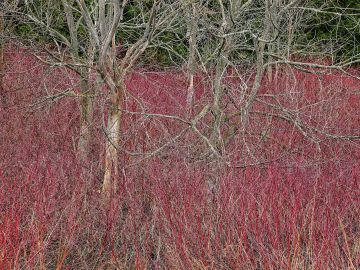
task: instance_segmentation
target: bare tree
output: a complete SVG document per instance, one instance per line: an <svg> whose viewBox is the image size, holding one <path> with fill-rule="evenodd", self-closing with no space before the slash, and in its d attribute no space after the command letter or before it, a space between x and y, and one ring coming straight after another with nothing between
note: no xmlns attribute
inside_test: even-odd
<svg viewBox="0 0 360 270"><path fill-rule="evenodd" d="M92 135L91 133L91 129L93 114L93 98L96 91L93 84L91 82L91 76L94 60L96 47L92 39L83 44L85 52L81 52L80 47L78 27L81 25L81 16L76 22L74 11L74 1L61 0L66 17L67 25L70 36L70 54L74 63L78 63L78 65L73 67L80 76L80 87L81 91L80 100L80 110L81 114L80 125L80 135L78 143L78 149L80 156L80 160L86 164L89 162L89 147ZM81 53L85 54L85 58L80 56Z"/></svg>
<svg viewBox="0 0 360 270"><path fill-rule="evenodd" d="M105 160L105 170L103 182L103 193L108 196L115 183L111 181L118 173L118 164L117 160L120 137L120 127L122 115L125 91L126 91L125 78L129 71L148 46L158 22L155 20L157 15L157 10L161 4L160 1L153 1L152 7L147 11L148 17L144 24L144 30L142 36L133 44L128 47L125 56L121 59L117 59L117 47L122 45L116 38L116 33L122 20L124 11L127 1L117 2L109 2L101 0L98 4L98 12L92 14L84 1L77 0L77 3L85 20L87 28L98 49L98 58L95 62L97 69L109 90L110 98L110 105L107 125L105 130L107 139L106 143Z"/></svg>
<svg viewBox="0 0 360 270"><path fill-rule="evenodd" d="M80 132L78 142L78 150L79 160L83 163L84 173L88 171L90 162L89 157L89 148L92 138L91 130L93 114L93 101L96 90L94 89L95 85L91 79L95 54L95 44L89 37L88 33L84 33L79 30L82 25L82 18L79 12L75 7L75 2L70 0L62 0L61 2L57 1L48 1L46 6L30 0L25 3L23 17L35 26L32 26L38 30L38 35L50 35L52 39L55 49L51 50L45 46L45 50L49 57L45 60L43 56L37 56L40 60L52 66L63 66L72 70L78 74L80 83L79 82L80 93L78 94L66 92L59 95L66 96L70 95L78 97L80 101ZM67 28L68 36L57 29L56 24L58 20L63 20ZM65 15L64 19L61 14L57 11L63 11Z"/></svg>
<svg viewBox="0 0 360 270"><path fill-rule="evenodd" d="M17 0L12 1L6 0L5 0L0 3L0 93L1 99L3 103L6 103L6 96L4 92L5 90L3 84L3 78L5 70L5 61L4 56L5 46L6 32L5 34L6 28L6 23L5 18L8 14L9 13L15 11L18 5L19 1Z"/></svg>
<svg viewBox="0 0 360 270"><path fill-rule="evenodd" d="M197 39L197 35L198 31L197 20L198 12L195 1L189 1L191 2L184 1L185 10L187 25L187 34L189 42L189 47L187 68L188 72L187 77L188 75L188 85L186 102L187 110L187 114L191 114L193 102L194 90L194 78L196 70L196 61Z"/></svg>
<svg viewBox="0 0 360 270"><path fill-rule="evenodd" d="M60 5L55 8L65 11L66 23L69 38L56 29L49 17L51 13L47 12L43 17L39 16L38 8L33 1L26 2L28 12L24 15L38 26L40 30L50 34L54 39L56 44L60 44L58 52L62 52L61 46L65 46L70 52L71 62L55 53L48 52L58 64L75 70L80 76L80 82L81 94L77 95L80 99L81 110L80 137L78 144L78 149L82 160L87 160L89 141L91 137L90 129L93 110L93 97L99 94L99 89L103 86L108 90L109 100L109 107L102 110L108 112L107 121L103 129L105 133L106 140L104 166L103 192L107 198L113 189L115 189L115 184L112 180L118 175L118 164L117 160L119 148L122 115L126 90L125 79L149 45L157 29L164 31L164 27L172 22L175 12L174 3L161 0L156 0L145 3L141 0L130 3L137 6L140 11L130 22L124 22L124 12L129 4L128 0L118 1L99 0L88 2L81 0L62 0ZM138 34L134 42L125 45L118 36L118 32L125 31L128 26L131 30L136 29ZM90 78L93 73L97 78L98 89L92 86ZM79 27L86 30L80 36ZM122 55L118 54L119 49L126 52Z"/></svg>
<svg viewBox="0 0 360 270"><path fill-rule="evenodd" d="M267 74L269 82L280 75L279 71L282 66L290 79L294 77L294 69L307 72L314 72L330 70L337 70L349 75L345 68L357 61L344 61L340 64L317 64L291 60L299 51L299 38L296 33L311 19L303 12L328 12L322 7L316 9L310 8L310 1L293 0L285 1L278 0L248 1L196 1L197 18L197 33L192 35L197 41L195 48L199 62L208 77L208 82L213 85L211 93L213 97L211 109L206 112L212 114L213 120L210 133L205 130L202 134L197 128L198 133L206 143L211 153L221 160L226 160L228 144L235 137L243 140L243 157L248 156L256 162L256 156L247 142L247 134L251 134L251 128L254 114L260 116L259 112L253 106L264 101L258 94ZM289 116L289 109L283 105L281 114L293 124L296 129L312 142L320 139L311 138L314 128L319 131L323 129L301 121L293 116ZM236 75L239 82L237 86L228 86L228 76L229 66ZM274 121L274 116L268 111L264 111L262 115L268 123L264 128L263 133L267 133L268 126ZM280 95L287 95L291 99L292 91L296 83L295 79ZM232 112L228 115L227 107L230 101L237 108L238 112ZM191 53L189 53L188 68L188 79L191 83L191 66L192 60ZM274 110L279 105L270 104L269 111ZM187 20L188 34L191 24L191 20ZM309 52L317 50L315 46L309 48ZM352 134L344 137L356 139ZM188 13L192 2L188 2ZM189 41L189 52L191 52L191 45ZM191 88L189 82L188 96ZM333 133L333 137L341 138ZM275 66L275 75L272 73ZM345 17L347 12L343 11ZM237 136L240 132L241 136Z"/></svg>

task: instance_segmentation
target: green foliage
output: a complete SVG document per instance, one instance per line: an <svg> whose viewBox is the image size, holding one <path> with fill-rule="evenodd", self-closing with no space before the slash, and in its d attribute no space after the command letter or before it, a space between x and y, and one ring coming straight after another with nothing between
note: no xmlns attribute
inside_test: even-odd
<svg viewBox="0 0 360 270"><path fill-rule="evenodd" d="M17 29L18 34L23 37L28 37L32 35L33 33L33 27L31 25L27 24L22 24L18 26Z"/></svg>
<svg viewBox="0 0 360 270"><path fill-rule="evenodd" d="M156 33L150 45L141 59L143 64L149 64L157 66L170 66L175 64L179 64L186 59L188 51L188 45L185 37L186 33L186 27L183 23L181 27L176 27L170 31L167 31L161 28L161 34ZM139 25L145 25L149 19L150 10L154 0L134 0L129 2L125 8L124 13L123 23L117 34L121 41L121 46L126 48L137 41L143 33L144 27L139 32Z"/></svg>
<svg viewBox="0 0 360 270"><path fill-rule="evenodd" d="M308 0L306 5L322 11L307 10L304 14L306 24L302 28L303 36L300 32L296 35L302 37L297 41L304 44L320 54L332 56L334 60L340 61L346 58L359 59L360 51L360 2L356 0ZM149 63L164 66L183 63L187 59L188 51L188 42L186 34L186 26L180 15L178 26L169 31L164 31L155 37L142 59L144 63ZM153 0L130 0L126 6L122 25L117 34L121 48L126 49L140 38L143 32L143 28L146 23ZM32 14L46 24L50 25L57 32L70 40L70 37L61 1L57 0L28 0L26 6L23 1L19 6L21 12L25 14ZM202 28L202 36L199 41L199 49L203 55L205 61L210 61L216 56L211 53L218 42L217 38L203 29L201 22L207 19L214 23L220 21L219 4L218 0L209 0L203 3L213 13L199 18L199 23ZM24 39L35 40L39 42L53 42L54 35L49 35L49 31L43 26L27 20L25 16L16 23L15 31L17 35ZM252 12L241 19L241 24L249 26L254 34L262 28L260 13L256 14ZM82 21L77 30L81 48L88 37L88 33ZM248 60L252 53L239 49L239 51L234 51L231 55L235 62L243 61L244 54ZM252 39L249 35L243 42L242 47L252 47ZM89 7L94 7L94 0L84 0ZM263 1L254 1L254 8L263 5ZM80 14L74 14L76 20L80 19ZM223 8L228 9L226 0Z"/></svg>
<svg viewBox="0 0 360 270"><path fill-rule="evenodd" d="M315 8L324 11L322 12L315 12L311 18L306 29L307 33L307 41L313 42L319 51L331 54L335 61L341 61L346 58L359 59L360 55L360 2L356 0L344 0L340 1L332 0L324 2L323 0L313 0L309 3Z"/></svg>
<svg viewBox="0 0 360 270"><path fill-rule="evenodd" d="M163 34L158 37L153 46L149 48L145 55L146 57L145 62L154 64L157 66L167 66L178 65L182 63L187 59L188 51L188 46L187 41L185 37L185 34L181 33L164 32Z"/></svg>
<svg viewBox="0 0 360 270"><path fill-rule="evenodd" d="M19 36L25 40L35 40L38 42L53 42L52 36L49 32L50 27L66 37L68 36L68 31L66 25L66 20L61 7L61 2L56 0L30 0L26 2L21 2L18 6L18 10L15 17L16 19L16 23L14 28L15 34ZM30 18L35 18L38 20L36 22Z"/></svg>

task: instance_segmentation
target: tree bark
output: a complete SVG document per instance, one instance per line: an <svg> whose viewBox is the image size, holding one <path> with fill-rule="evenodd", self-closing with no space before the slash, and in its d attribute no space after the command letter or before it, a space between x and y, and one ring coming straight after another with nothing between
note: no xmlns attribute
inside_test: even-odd
<svg viewBox="0 0 360 270"><path fill-rule="evenodd" d="M80 135L78 145L79 158L85 169L89 167L90 157L90 149L92 133L93 108L93 101L92 99L93 91L87 80L83 80L81 83L80 111L81 114L80 119Z"/></svg>
<svg viewBox="0 0 360 270"><path fill-rule="evenodd" d="M105 157L105 167L102 191L105 198L109 198L111 193L116 192L116 183L115 179L118 174L118 150L120 139L120 126L122 115L122 109L124 93L124 83L122 79L121 81L117 86L116 91L112 91L111 103L106 130Z"/></svg>
<svg viewBox="0 0 360 270"><path fill-rule="evenodd" d="M266 45L271 33L271 24L270 5L270 1L266 1L265 16L263 23L264 25L264 29L260 39L255 40L256 62L256 73L253 84L251 90L250 96L248 98L244 107L241 115L242 131L244 133L247 127L249 118L249 111L250 111L254 101L256 98L261 85L261 82L265 71L264 64L264 56Z"/></svg>
<svg viewBox="0 0 360 270"><path fill-rule="evenodd" d="M213 92L214 90L214 97L213 104L212 108L214 116L214 122L212 138L212 142L216 147L219 152L222 153L224 149L224 145L223 140L221 134L221 127L222 123L223 113L221 109L221 103L223 96L224 91L223 78L226 72L227 67L227 63L230 51L233 45L231 37L225 34L232 28L233 24L226 14L225 8L223 4L222 0L219 0L220 8L222 16L222 21L220 33L222 37L221 42L221 47L218 53L218 58L216 64L214 83Z"/></svg>
<svg viewBox="0 0 360 270"><path fill-rule="evenodd" d="M78 71L80 75L80 87L81 91L80 104L80 134L78 144L78 153L81 164L83 164L83 176L89 168L90 159L89 158L92 133L91 126L93 118L93 98L94 90L90 84L91 67L94 61L94 51L95 45L89 41L87 50L88 54L86 58L88 67L80 67ZM75 64L84 61L80 56L80 50L78 33L77 28L77 23L74 16L72 6L73 8L74 0L62 0L62 4L64 9L70 36L70 48L71 56Z"/></svg>
<svg viewBox="0 0 360 270"><path fill-rule="evenodd" d="M195 68L196 62L195 58L197 38L197 28L196 15L197 17L196 7L194 3L191 3L191 11L188 11L188 23L189 43L189 47L188 70L188 83L189 83L187 91L186 108L188 115L191 115L192 111L194 91L194 84Z"/></svg>

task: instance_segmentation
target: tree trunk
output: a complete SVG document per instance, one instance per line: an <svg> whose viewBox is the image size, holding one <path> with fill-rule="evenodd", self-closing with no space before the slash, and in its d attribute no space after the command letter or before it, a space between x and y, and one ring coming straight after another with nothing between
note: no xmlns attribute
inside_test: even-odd
<svg viewBox="0 0 360 270"><path fill-rule="evenodd" d="M80 110L81 114L80 121L80 135L78 145L79 158L85 169L89 169L90 157L90 149L92 133L93 108L93 99L92 97L93 91L90 86L88 80L83 79L81 83L81 93L82 95L80 99Z"/></svg>
<svg viewBox="0 0 360 270"><path fill-rule="evenodd" d="M261 86L262 79L265 71L264 64L265 58L264 60L264 55L266 46L266 42L268 41L271 36L271 26L272 28L270 9L270 2L266 2L265 17L263 22L264 26L262 34L261 39L255 40L256 62L256 73L250 94L243 109L241 117L242 129L242 133L244 133L248 125L249 119L249 113L256 98L259 90Z"/></svg>
<svg viewBox="0 0 360 270"><path fill-rule="evenodd" d="M193 103L194 89L194 84L195 66L196 64L195 59L197 32L197 28L196 17L197 13L196 11L196 7L194 3L192 3L191 6L192 11L188 13L189 19L188 23L189 41L189 47L188 70L188 80L189 84L187 92L186 107L187 112L190 116L191 115Z"/></svg>
<svg viewBox="0 0 360 270"><path fill-rule="evenodd" d="M115 179L118 174L118 150L120 139L120 126L122 114L122 108L124 92L124 84L122 80L118 85L116 91L112 91L111 104L106 131L105 156L105 167L102 191L105 198L109 198L110 194L116 192L116 184Z"/></svg>
<svg viewBox="0 0 360 270"><path fill-rule="evenodd" d="M216 67L214 83L214 97L213 106L214 122L212 139L213 145L215 145L218 151L222 152L223 148L223 143L221 135L221 124L223 116L223 113L221 109L221 102L223 95L224 86L222 82L224 74L226 67L225 59L227 59L227 51L225 50L221 52L220 60L218 59Z"/></svg>

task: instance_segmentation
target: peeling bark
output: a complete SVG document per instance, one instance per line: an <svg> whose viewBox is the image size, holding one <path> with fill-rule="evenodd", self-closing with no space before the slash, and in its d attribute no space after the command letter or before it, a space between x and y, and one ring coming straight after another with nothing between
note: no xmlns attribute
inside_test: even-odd
<svg viewBox="0 0 360 270"><path fill-rule="evenodd" d="M105 153L105 169L104 174L103 185L102 189L105 196L108 197L112 189L112 176L117 176L117 150L119 138L120 124L120 113L113 112L109 114L107 133L108 131L107 137Z"/></svg>
<svg viewBox="0 0 360 270"><path fill-rule="evenodd" d="M105 145L105 166L103 183L102 190L103 194L105 198L109 198L111 193L116 192L116 183L115 179L118 174L118 150L120 139L120 126L122 114L122 110L124 91L124 84L120 83L117 88L113 93L111 99L111 104L106 131L106 135L107 139Z"/></svg>

